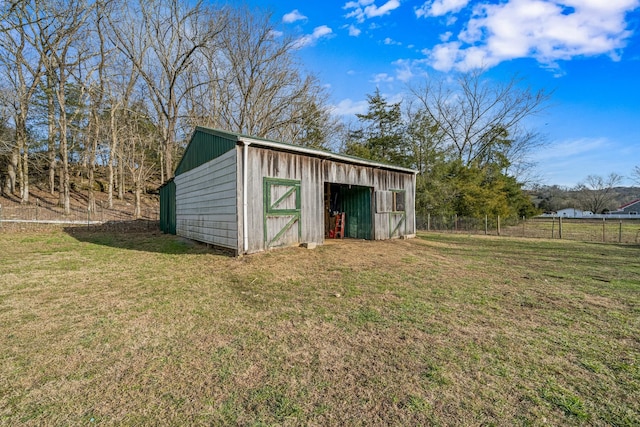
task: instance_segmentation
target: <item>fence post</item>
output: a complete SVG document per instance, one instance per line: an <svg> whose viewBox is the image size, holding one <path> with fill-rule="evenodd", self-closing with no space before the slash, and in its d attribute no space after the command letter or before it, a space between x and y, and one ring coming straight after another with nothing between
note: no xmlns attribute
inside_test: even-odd
<svg viewBox="0 0 640 427"><path fill-rule="evenodd" d="M606 242L606 238L605 223L605 219L603 216L602 229L602 241L603 243Z"/></svg>
<svg viewBox="0 0 640 427"><path fill-rule="evenodd" d="M0 227L1 229L3 225L2 220L2 206L0 203Z"/></svg>
<svg viewBox="0 0 640 427"><path fill-rule="evenodd" d="M38 221L39 205L39 200L40 199L36 198L35 215L35 220Z"/></svg>
<svg viewBox="0 0 640 427"><path fill-rule="evenodd" d="M562 217L559 217L559 239L561 239L563 238L562 233L563 235L562 224Z"/></svg>
<svg viewBox="0 0 640 427"><path fill-rule="evenodd" d="M551 238L554 239L555 237L555 217L552 217L552 234Z"/></svg>
<svg viewBox="0 0 640 427"><path fill-rule="evenodd" d="M488 215L485 215L485 235L488 235Z"/></svg>
<svg viewBox="0 0 640 427"><path fill-rule="evenodd" d="M525 226L526 222L525 221L525 216L523 216L522 218L523 224L523 228L522 226L523 232L523 237L526 237Z"/></svg>
<svg viewBox="0 0 640 427"><path fill-rule="evenodd" d="M618 242L621 243L622 237L622 220L620 220L619 223L619 231Z"/></svg>
<svg viewBox="0 0 640 427"><path fill-rule="evenodd" d="M498 215L497 218L497 235L500 236L500 215Z"/></svg>
<svg viewBox="0 0 640 427"><path fill-rule="evenodd" d="M458 217L456 213L454 216L454 231L457 232L458 230Z"/></svg>
<svg viewBox="0 0 640 427"><path fill-rule="evenodd" d="M428 213L427 216L427 231L430 231L430 213Z"/></svg>

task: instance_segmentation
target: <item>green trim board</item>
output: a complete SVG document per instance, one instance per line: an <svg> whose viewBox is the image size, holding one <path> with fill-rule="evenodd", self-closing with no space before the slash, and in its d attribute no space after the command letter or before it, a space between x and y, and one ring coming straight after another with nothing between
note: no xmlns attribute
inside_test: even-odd
<svg viewBox="0 0 640 427"><path fill-rule="evenodd" d="M284 234L290 230L297 221L298 226L297 237L299 242L301 235L301 181L275 178L263 177L263 199L264 213L263 217L264 241L267 248L275 246L274 244L280 240ZM270 240L269 236L270 226L273 227L273 218L287 217L288 216L292 217ZM272 191L276 187L282 187L282 194L276 196L276 201L272 197ZM294 206L291 206L292 197Z"/></svg>

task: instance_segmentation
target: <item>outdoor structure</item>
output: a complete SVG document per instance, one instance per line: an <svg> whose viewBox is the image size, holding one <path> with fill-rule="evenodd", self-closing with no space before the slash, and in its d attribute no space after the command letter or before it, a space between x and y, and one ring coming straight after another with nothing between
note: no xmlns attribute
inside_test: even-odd
<svg viewBox="0 0 640 427"><path fill-rule="evenodd" d="M640 220L640 199L637 199L626 204L613 211L606 212L601 214L595 214L590 211L584 211L574 208L567 208L554 212L546 212L538 216L541 217L560 217L565 218L588 219L635 219Z"/></svg>
<svg viewBox="0 0 640 427"><path fill-rule="evenodd" d="M637 199L619 207L618 209L609 213L611 215L621 215L638 216L640 212L640 199Z"/></svg>
<svg viewBox="0 0 640 427"><path fill-rule="evenodd" d="M166 232L233 250L237 254L253 253L276 247L304 244L322 244L329 236L374 240L415 236L415 194L416 172L409 169L319 150L201 127L197 127L175 172L175 177L160 188L161 209L160 216L161 229Z"/></svg>
<svg viewBox="0 0 640 427"><path fill-rule="evenodd" d="M539 216L544 217L555 217L576 218L591 218L594 214L590 211L584 211L579 209L573 208L566 208L556 211L558 212L547 212Z"/></svg>

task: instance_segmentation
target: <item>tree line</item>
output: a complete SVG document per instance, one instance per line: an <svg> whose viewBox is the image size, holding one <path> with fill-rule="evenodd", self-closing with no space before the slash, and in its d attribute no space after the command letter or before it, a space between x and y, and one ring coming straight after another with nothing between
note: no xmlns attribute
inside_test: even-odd
<svg viewBox="0 0 640 427"><path fill-rule="evenodd" d="M417 212L437 215L492 216L529 216L536 211L521 187L531 179L530 155L546 144L542 135L523 126L527 119L543 110L551 95L548 91L530 89L516 75L504 83L490 80L480 70L438 80L425 79L424 84L408 88L408 94L401 102L390 102L378 91L368 95L368 112L356 116L351 124L338 120L332 113L328 94L315 74L304 69L298 58L295 37L278 30L269 12L245 7L179 0L30 0L1 3L0 12L0 191L29 203L29 186L34 176L46 176L46 186L68 213L70 206L70 175L78 172L87 178L88 209L94 209L97 167L108 171L107 195L109 207L128 190L134 193L138 214L142 192L169 179L195 125L205 126L317 148L338 150L347 154L417 169Z"/></svg>
<svg viewBox="0 0 640 427"><path fill-rule="evenodd" d="M640 198L640 166L635 166L629 178L639 187L627 187L621 186L624 177L614 172L607 175L589 175L573 187L563 187L555 185L534 185L529 191L541 211L552 212L567 208L577 208L597 214L607 214L625 204Z"/></svg>
<svg viewBox="0 0 640 427"><path fill-rule="evenodd" d="M94 175L98 165L108 169L108 203L111 208L114 197L122 198L125 191L131 188L136 196L136 207L140 207L140 196L150 180L162 183L171 177L185 140L195 125L209 126L252 135L310 145L320 145L330 131L333 120L327 108L327 95L315 75L303 71L295 56L294 39L275 30L269 13L241 7L217 6L202 2L114 0L36 0L1 3L0 18L0 188L4 195L18 195L23 203L29 203L30 178L36 173L48 175L48 188L53 196L57 191L65 211L69 212L70 172L78 170L87 176L89 207L95 204Z"/></svg>
<svg viewBox="0 0 640 427"><path fill-rule="evenodd" d="M410 95L402 102L390 103L378 91L368 96L369 107L367 114L357 114L358 124L348 132L344 149L346 153L414 168L417 172L416 209L418 213L444 216L455 215L482 218L486 216L518 217L534 215L537 211L531 200L523 190L523 186L533 179L531 155L546 144L544 136L527 128L524 124L526 119L542 111L551 95L548 91L521 87L522 80L515 76L506 82L497 82L487 79L480 69L442 81L429 81L423 85L409 88Z"/></svg>

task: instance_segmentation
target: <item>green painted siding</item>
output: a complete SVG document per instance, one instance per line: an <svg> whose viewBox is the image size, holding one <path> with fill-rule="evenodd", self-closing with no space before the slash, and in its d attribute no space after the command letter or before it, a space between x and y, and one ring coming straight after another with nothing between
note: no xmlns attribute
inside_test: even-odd
<svg viewBox="0 0 640 427"><path fill-rule="evenodd" d="M237 145L233 135L197 127L175 172L176 176L182 174L214 159L231 150Z"/></svg>
<svg viewBox="0 0 640 427"><path fill-rule="evenodd" d="M370 240L372 237L372 221L371 198L371 190L369 187L351 186L351 188L346 186L341 186L340 193L340 197L342 201L342 209L346 215L346 224L345 237Z"/></svg>
<svg viewBox="0 0 640 427"><path fill-rule="evenodd" d="M172 180L166 183L165 185L160 188L160 228L165 233L176 234L176 189L175 182Z"/></svg>

